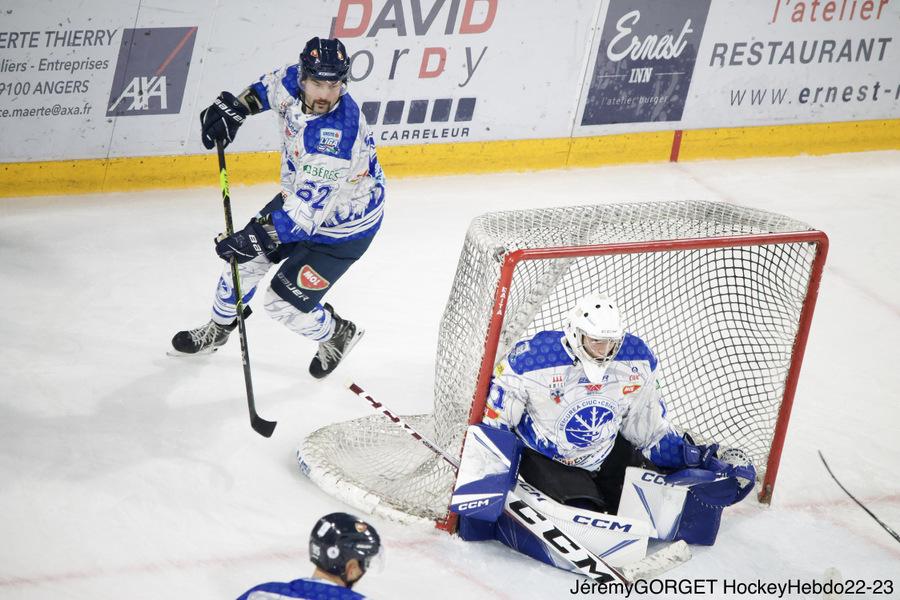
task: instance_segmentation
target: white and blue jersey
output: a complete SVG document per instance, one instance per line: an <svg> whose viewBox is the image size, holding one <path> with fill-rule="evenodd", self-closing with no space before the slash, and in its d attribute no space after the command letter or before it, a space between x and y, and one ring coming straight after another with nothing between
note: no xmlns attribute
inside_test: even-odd
<svg viewBox="0 0 900 600"><path fill-rule="evenodd" d="M378 161L373 137L357 104L345 89L332 111L322 115L303 112L300 97L299 66L291 65L263 76L250 86L261 101L263 110L273 109L277 114L282 140L281 184L284 207L272 214L272 222L282 243L287 243L307 240L320 243L336 243L373 235L381 225L385 195L385 177Z"/></svg>
<svg viewBox="0 0 900 600"><path fill-rule="evenodd" d="M684 467L683 441L666 417L666 408L656 386L657 360L644 341L626 332L620 350L608 365L601 381L590 381L580 363L570 351L562 331L544 331L517 343L496 366L486 405L483 423L491 426L513 430L528 447L558 462L592 471L599 470L620 433L658 467Z"/></svg>
<svg viewBox="0 0 900 600"><path fill-rule="evenodd" d="M281 582L271 582L258 585L239 596L237 600L277 600L286 599L325 600L365 600L365 596L346 588L325 580L306 578L302 578L287 583Z"/></svg>

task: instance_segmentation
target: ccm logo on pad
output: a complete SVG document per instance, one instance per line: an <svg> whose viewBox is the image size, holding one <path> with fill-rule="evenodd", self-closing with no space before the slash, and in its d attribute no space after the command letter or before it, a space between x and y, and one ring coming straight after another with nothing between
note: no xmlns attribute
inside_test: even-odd
<svg viewBox="0 0 900 600"><path fill-rule="evenodd" d="M298 284L301 288L309 290L321 290L327 288L331 283L320 275L308 265L304 265L301 269L298 276Z"/></svg>
<svg viewBox="0 0 900 600"><path fill-rule="evenodd" d="M458 509L459 512L476 508L489 505L491 501L490 499L480 499L482 500L477 500L466 502L459 504Z"/></svg>

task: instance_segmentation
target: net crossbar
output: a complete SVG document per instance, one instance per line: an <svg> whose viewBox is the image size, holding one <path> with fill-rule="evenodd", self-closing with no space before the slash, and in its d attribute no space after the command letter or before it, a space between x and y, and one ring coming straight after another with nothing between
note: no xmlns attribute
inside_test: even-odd
<svg viewBox="0 0 900 600"><path fill-rule="evenodd" d="M562 328L565 315L577 299L592 291L606 291L619 302L628 330L644 339L660 360L659 386L672 422L699 441L711 441L745 450L758 470L763 501L770 496L828 238L807 225L778 214L718 202L680 201L504 211L479 216L469 227L440 327L435 370L433 413L405 418L451 454L460 455L466 425L480 420L492 366L514 342L542 330ZM302 468L322 487L360 509L402 520L444 521L455 478L452 468L380 414L324 427L307 436L299 450Z"/></svg>

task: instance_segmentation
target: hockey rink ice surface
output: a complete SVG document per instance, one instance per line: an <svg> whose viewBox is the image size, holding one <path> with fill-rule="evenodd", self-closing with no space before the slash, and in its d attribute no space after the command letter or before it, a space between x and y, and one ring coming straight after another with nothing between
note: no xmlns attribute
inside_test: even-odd
<svg viewBox="0 0 900 600"><path fill-rule="evenodd" d="M224 227L222 205L215 172L208 188L79 196L0 199L0 272L4 303L0 326L0 597L4 599L188 598L193 600L234 598L257 583L310 576L307 539L315 519L328 512L352 510L307 481L298 470L294 452L303 436L327 423L370 414L369 406L342 387L351 378L400 415L430 412L437 331L469 220L482 212L515 208L679 199L719 200L783 213L827 232L830 247L772 505L764 508L752 497L725 512L716 546L694 548L694 559L666 575L672 579L715 579L719 598L725 582L821 581L829 568L847 580L893 580L894 597L900 596L900 546L835 485L816 455L821 448L840 481L893 529L900 529L900 267L900 151L827 156L625 166L582 170L389 180L385 222L371 248L327 297L339 313L367 329L364 339L329 380L315 381L306 371L316 347L267 317L257 295L247 331L257 406L262 417L279 422L273 438L264 440L249 428L237 334L217 354L198 358L166 357L173 333L206 323L221 263L213 252L212 237ZM515 554L497 542L466 543L428 527L405 526L370 516L386 545L384 571L369 573L355 589L373 598L457 598L524 599L569 598L579 578ZM274 185L247 186L231 181L235 223L241 226L277 191Z"/></svg>

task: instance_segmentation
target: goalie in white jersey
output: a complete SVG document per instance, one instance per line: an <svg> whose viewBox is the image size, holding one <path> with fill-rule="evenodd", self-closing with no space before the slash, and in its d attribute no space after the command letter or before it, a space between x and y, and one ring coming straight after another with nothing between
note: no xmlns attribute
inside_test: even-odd
<svg viewBox="0 0 900 600"><path fill-rule="evenodd" d="M709 545L715 542L722 509L743 499L754 485L755 471L751 464L728 464L717 457L718 444L699 445L675 432L656 384L659 363L643 339L625 331L615 300L596 292L576 302L562 331L543 331L518 342L496 366L482 424L469 427L450 509L460 515L460 537L473 542L494 539L543 562L570 569L569 550L550 539L564 532L613 566L625 566L644 558L649 538ZM527 504L531 521L553 522L553 528L538 535L510 516ZM623 482L630 482L623 496Z"/></svg>
<svg viewBox="0 0 900 600"><path fill-rule="evenodd" d="M658 361L644 340L624 330L617 304L605 294L594 293L584 298L571 310L564 331L544 331L517 343L496 367L484 414L484 424L514 431L527 447L520 467L521 477L558 501L613 513L617 510L625 468L649 461L658 467L675 468L701 465L703 449L686 443L666 418L666 407L656 385Z"/></svg>

